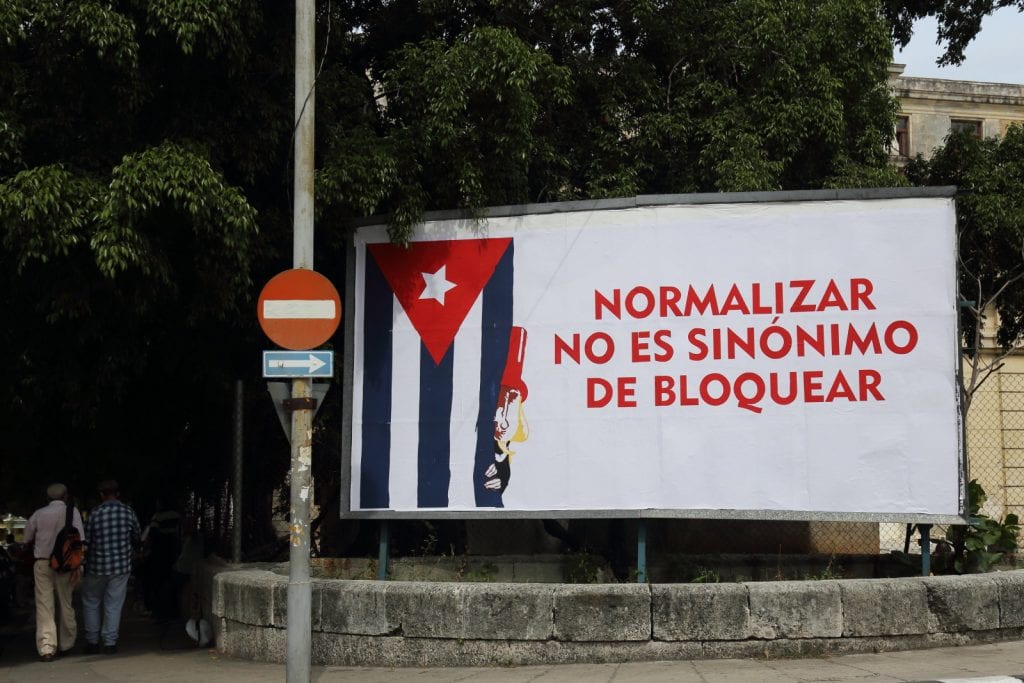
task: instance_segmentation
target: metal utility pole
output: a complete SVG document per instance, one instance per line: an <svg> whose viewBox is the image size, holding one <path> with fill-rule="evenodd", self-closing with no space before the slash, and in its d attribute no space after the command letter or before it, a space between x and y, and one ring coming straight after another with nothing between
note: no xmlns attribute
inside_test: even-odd
<svg viewBox="0 0 1024 683"><path fill-rule="evenodd" d="M311 670L310 514L312 438L311 378L295 378L292 384L290 497L290 548L287 599L287 683L309 683ZM314 89L315 67L315 16L313 0L295 0L295 58L293 258L293 268L313 270L314 231L313 196L314 170Z"/></svg>

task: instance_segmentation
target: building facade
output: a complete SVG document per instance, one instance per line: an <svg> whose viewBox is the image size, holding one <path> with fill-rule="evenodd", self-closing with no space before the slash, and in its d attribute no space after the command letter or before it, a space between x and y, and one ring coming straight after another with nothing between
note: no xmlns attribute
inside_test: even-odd
<svg viewBox="0 0 1024 683"><path fill-rule="evenodd" d="M927 159L951 131L966 131L982 137L1002 136L1013 123L1024 123L1024 85L991 83L902 76L904 64L893 64L890 68L890 83L901 106L891 152L895 163L903 163L919 154Z"/></svg>

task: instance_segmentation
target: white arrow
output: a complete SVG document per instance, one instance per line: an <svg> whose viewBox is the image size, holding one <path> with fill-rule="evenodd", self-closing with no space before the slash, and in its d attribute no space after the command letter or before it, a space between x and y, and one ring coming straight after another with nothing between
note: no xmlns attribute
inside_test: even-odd
<svg viewBox="0 0 1024 683"><path fill-rule="evenodd" d="M309 373L313 373L326 365L323 361L311 354L305 359L268 359L268 366L272 368L307 368Z"/></svg>

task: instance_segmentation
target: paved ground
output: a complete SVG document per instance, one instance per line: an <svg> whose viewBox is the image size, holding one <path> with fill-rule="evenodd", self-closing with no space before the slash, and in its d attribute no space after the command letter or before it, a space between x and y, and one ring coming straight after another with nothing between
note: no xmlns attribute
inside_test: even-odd
<svg viewBox="0 0 1024 683"><path fill-rule="evenodd" d="M399 669L340 667L313 667L312 682L399 683L565 683L570 682L603 683L640 681L644 683L789 683L793 682L876 683L929 680L1016 683L1024 670L1024 641L999 644L881 654L865 654L816 659L780 660L722 660L593 665L536 666L512 668ZM244 661L222 656L214 650L193 648L177 622L167 629L126 609L119 654L82 656L80 642L75 653L48 664L37 661L32 626L28 623L3 635L4 652L0 657L0 683L71 682L75 681L168 683L201 681L215 683L242 681L249 683L285 681L285 665Z"/></svg>

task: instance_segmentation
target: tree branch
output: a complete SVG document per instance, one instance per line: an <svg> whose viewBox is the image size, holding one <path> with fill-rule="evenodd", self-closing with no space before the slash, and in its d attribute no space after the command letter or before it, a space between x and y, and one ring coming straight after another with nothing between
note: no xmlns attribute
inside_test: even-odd
<svg viewBox="0 0 1024 683"><path fill-rule="evenodd" d="M1020 335L1008 346L988 360L982 361L985 311L990 310L997 312L997 303L1000 298L1010 287L1024 278L1024 267L1005 279L994 293L985 298L982 277L975 274L967 267L962 258L958 256L963 272L967 273L976 283L976 297L974 305L967 308L974 317L974 328L971 335L971 348L963 350L965 354L969 352L970 362L968 376L963 377L964 405L964 414L968 412L975 393L984 385L987 380L1005 365L1004 360L1019 347L1021 340ZM1024 242L1021 244L1021 260L1024 264Z"/></svg>
<svg viewBox="0 0 1024 683"><path fill-rule="evenodd" d="M677 69L686 60L686 56L678 60L672 67L668 75L666 93L666 109L671 110L671 95L673 76Z"/></svg>

